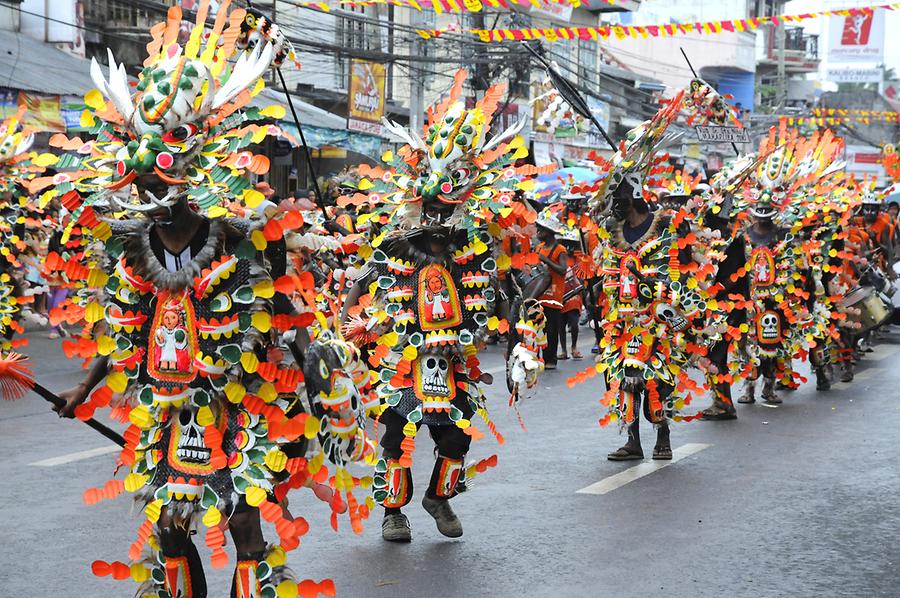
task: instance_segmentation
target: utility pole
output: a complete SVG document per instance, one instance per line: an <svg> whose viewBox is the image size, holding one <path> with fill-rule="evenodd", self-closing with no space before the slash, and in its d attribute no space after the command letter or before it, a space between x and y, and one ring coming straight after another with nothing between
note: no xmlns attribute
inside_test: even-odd
<svg viewBox="0 0 900 598"><path fill-rule="evenodd" d="M785 61L786 41L786 35L785 26L783 20L779 19L774 31L776 45L777 59L776 86L777 91L776 100L776 109L782 109L787 99L787 86ZM783 2L778 4L777 12L782 15L785 4Z"/></svg>
<svg viewBox="0 0 900 598"><path fill-rule="evenodd" d="M473 48L475 61L475 76L472 84L476 101L481 98L489 87L490 75L490 66L487 62L485 54L485 48L483 43L476 41ZM472 13L473 25L474 29L487 30L484 11L480 11L476 13Z"/></svg>
<svg viewBox="0 0 900 598"><path fill-rule="evenodd" d="M418 135L422 132L424 108L424 78L420 70L418 61L411 60L409 64L410 80L410 116L409 120L410 130ZM411 44L411 56L423 56L423 39L419 36L414 34ZM422 11L412 10L410 17L410 25L415 28L422 28L424 24Z"/></svg>

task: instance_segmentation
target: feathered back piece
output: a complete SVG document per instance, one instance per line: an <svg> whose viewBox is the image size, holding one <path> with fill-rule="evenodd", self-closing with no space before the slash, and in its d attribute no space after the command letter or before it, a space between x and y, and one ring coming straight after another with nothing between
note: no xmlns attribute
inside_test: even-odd
<svg viewBox="0 0 900 598"><path fill-rule="evenodd" d="M82 122L97 138L86 143L57 134L50 142L63 149L76 151L63 157L57 168L67 171L57 179L44 181L45 185L56 184L55 192L63 194L75 189L90 203L113 197L121 208L145 211L166 203L142 204L131 194L130 184L140 175L154 174L170 185L183 187L190 200L213 216L224 214L227 202L241 199L247 207L253 208L264 199L243 176L248 172L263 174L270 166L267 158L239 150L262 140L266 134L281 134L277 127L252 123L284 116L281 106L262 110L246 107L251 98L264 88L261 78L284 43L274 24L267 27L268 36L239 53L235 62L229 62L242 41L248 39L248 13L242 9L229 10L230 0L221 1L211 29L205 29L211 1L200 0L196 22L185 40L179 40L182 15L179 6L169 8L166 21L153 26L146 60L133 94L124 64L118 64L109 50L109 77L94 59L90 72L97 87L84 97L89 109Z"/></svg>

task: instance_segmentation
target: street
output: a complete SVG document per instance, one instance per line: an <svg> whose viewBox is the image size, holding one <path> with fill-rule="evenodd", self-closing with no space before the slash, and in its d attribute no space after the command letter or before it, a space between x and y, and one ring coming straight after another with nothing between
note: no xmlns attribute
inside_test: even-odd
<svg viewBox="0 0 900 598"><path fill-rule="evenodd" d="M672 428L675 461L663 468L649 460L654 437L644 425L645 462L608 463L604 455L624 442L615 428L599 428L598 379L569 390L564 379L590 361L560 361L560 369L542 376L539 392L520 409L528 431L521 430L514 412L506 408L498 350L491 347L483 362L496 375L492 414L507 443L499 448L489 436L473 446L472 459L498 453L499 466L477 477L474 488L452 503L466 530L461 540L444 539L418 503L432 464L428 436L420 433L414 469L418 492L408 508L414 539L409 545L390 545L380 539L380 513L376 509L360 537L353 534L345 520L339 533L330 530L327 507L306 491L291 494L292 511L307 518L312 528L288 563L300 578L334 579L340 597L556 596L897 596L900 590L895 540L900 518L896 507L898 398L900 334L889 334L861 364L853 384L837 384L830 393L817 393L812 382L785 396L782 406L740 405L737 422L691 422ZM0 405L0 474L7 482L2 498L2 557L7 573L1 596L132 596L134 584L91 575L92 560L125 560L140 521L127 496L87 507L80 498L87 487L102 486L113 474L117 455L105 439L83 424L59 420L40 397L33 396ZM39 382L58 391L79 380L78 362L64 358L58 343L35 331L28 348ZM210 596L226 596L231 568L209 571ZM705 397L693 405L698 410L710 402Z"/></svg>

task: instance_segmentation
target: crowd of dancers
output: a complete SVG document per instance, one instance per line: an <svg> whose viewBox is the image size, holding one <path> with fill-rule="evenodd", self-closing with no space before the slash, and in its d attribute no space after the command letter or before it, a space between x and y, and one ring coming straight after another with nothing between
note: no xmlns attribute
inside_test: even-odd
<svg viewBox="0 0 900 598"><path fill-rule="evenodd" d="M206 27L209 2L203 1L188 38L181 37L181 13L177 7L155 28L136 88L110 52L108 70L94 63L96 90L86 95L85 138L53 135L50 150L38 154L21 112L0 127L2 361L0 387L10 398L21 396L30 384L22 325L45 318L70 330L61 347L87 369L83 382L59 394L59 414L88 421L102 411L125 426L118 476L84 494L89 504L131 492L145 515L125 561L94 561L95 575L134 579L143 598L206 597L203 563L192 536L201 531L214 567L226 567L224 532L230 531L236 552L232 597L334 595L333 582L298 581L285 562L310 525L288 509L288 495L305 487L331 506L333 527L346 520L357 534L372 510L383 509L382 534L386 541L409 542L413 536L404 510L413 497L412 459L420 427L428 426L436 457L421 502L444 536L461 537L464 528L448 502L499 459L467 460L471 442L502 435L490 418L484 387L494 379L480 367L479 350L502 338L510 407L535 392L537 377L561 358L578 357L577 337L559 342L561 330L577 336L579 311L585 311L597 354L566 382L589 385L599 400L599 424L620 426L628 438L608 459L641 460L640 413L656 427L652 459L671 460L670 423L737 418L731 388L739 389L738 403L762 402L780 403L782 391L807 382L795 366L808 358L819 391L853 379L853 369L882 326L893 320L895 216L882 211L885 182L848 176L841 161L844 142L825 127L802 130L777 122L753 153L738 156L708 180L674 167L665 149L680 127L737 124L731 107L710 86L697 79L663 103L654 117L628 132L610 159L593 155L597 182L577 182L564 175L550 204L535 199L536 177L555 170L530 164L520 124L498 132L494 118L506 90L496 85L467 108L462 71L418 132L385 122L404 143L378 163L350 168L331 181L335 201L314 207L271 201L271 189L255 186L270 162L253 150L268 135L290 138L277 124L284 110L250 106L268 69L292 58L291 48L265 16L221 3L212 27ZM64 291L43 316L33 305L47 280ZM274 524L278 540L265 542L261 520ZM714 404L701 412L693 403L707 394ZM900 175L900 167L887 157L888 175Z"/></svg>

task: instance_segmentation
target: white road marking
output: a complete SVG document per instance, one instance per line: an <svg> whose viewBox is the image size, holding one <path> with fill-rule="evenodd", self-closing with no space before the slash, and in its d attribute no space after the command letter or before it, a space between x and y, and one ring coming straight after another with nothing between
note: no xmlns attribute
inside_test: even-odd
<svg viewBox="0 0 900 598"><path fill-rule="evenodd" d="M672 461L656 461L644 462L606 478L579 490L575 493L583 494L603 495L634 481L675 463L680 460L712 446L708 444L696 443L689 443L674 449Z"/></svg>
<svg viewBox="0 0 900 598"><path fill-rule="evenodd" d="M43 467L52 467L91 458L102 455L119 452L123 449L117 446L106 446L103 447L76 452L31 463L28 465Z"/></svg>

